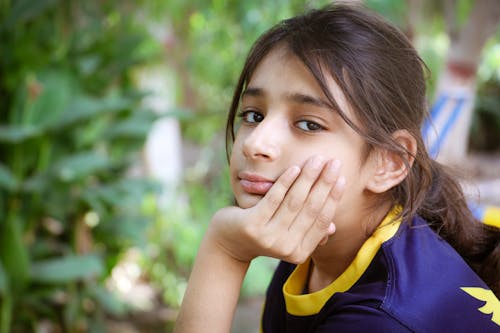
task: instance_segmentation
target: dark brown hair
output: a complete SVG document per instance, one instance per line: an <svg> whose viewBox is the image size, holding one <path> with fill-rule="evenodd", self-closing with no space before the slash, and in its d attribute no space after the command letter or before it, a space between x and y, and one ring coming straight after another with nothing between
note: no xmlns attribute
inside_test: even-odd
<svg viewBox="0 0 500 333"><path fill-rule="evenodd" d="M381 18L359 6L334 5L282 21L260 37L250 51L235 89L227 121L226 136L227 152L234 139L234 122L242 93L259 62L272 50L278 46L285 48L305 64L317 81L331 105L347 123L363 137L370 148L382 148L397 153L407 162L408 152L392 138L391 134L400 129L406 129L417 141L417 151L408 175L404 181L387 193L381 200L389 199L403 207L402 219L408 221L417 214L423 217L434 230L452 245L498 296L500 292L500 281L498 275L500 271L500 229L488 226L475 220L467 204L460 186L445 167L431 158L427 152L421 134L421 126L427 115L425 76L426 67L409 40L396 28ZM328 88L324 73L332 75L354 112L359 125L354 124L340 109Z"/></svg>

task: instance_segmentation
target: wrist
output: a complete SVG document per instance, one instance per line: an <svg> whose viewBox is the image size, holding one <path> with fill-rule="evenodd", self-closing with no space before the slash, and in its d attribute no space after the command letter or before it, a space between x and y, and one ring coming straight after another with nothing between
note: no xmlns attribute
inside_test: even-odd
<svg viewBox="0 0 500 333"><path fill-rule="evenodd" d="M240 253L236 253L230 245L224 243L224 241L222 238L212 226L209 226L204 236L199 250L199 254L204 253L216 260L222 260L229 264L242 268L247 269L253 257L249 256L244 256Z"/></svg>

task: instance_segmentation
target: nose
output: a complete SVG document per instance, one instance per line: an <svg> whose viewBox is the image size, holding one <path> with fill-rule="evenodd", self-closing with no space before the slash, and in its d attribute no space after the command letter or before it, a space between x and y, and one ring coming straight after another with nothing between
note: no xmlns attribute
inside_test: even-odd
<svg viewBox="0 0 500 333"><path fill-rule="evenodd" d="M273 119L270 117L266 117L263 121L258 124L244 140L243 145L243 153L247 158L254 159L261 159L271 161L279 157L281 153L281 145L282 137L284 134L281 128L279 119Z"/></svg>

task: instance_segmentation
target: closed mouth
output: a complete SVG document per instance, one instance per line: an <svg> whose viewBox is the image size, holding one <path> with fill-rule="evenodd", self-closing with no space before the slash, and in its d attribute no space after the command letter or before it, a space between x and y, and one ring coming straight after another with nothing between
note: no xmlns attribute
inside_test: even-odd
<svg viewBox="0 0 500 333"><path fill-rule="evenodd" d="M260 176L256 174L244 173L239 173L238 178L239 182L243 190L249 194L264 195L268 192L274 183L275 182L264 177Z"/></svg>

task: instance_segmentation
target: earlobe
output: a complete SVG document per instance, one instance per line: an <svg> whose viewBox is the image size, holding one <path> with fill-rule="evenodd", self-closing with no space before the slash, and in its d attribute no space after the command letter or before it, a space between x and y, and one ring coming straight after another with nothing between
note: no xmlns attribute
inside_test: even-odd
<svg viewBox="0 0 500 333"><path fill-rule="evenodd" d="M367 185L367 189L375 193L382 193L387 191L401 183L407 175L413 163L417 148L416 140L407 130L398 130L393 133L394 140L401 146L403 153L399 153L385 149L379 149L373 152L374 164L374 170Z"/></svg>

